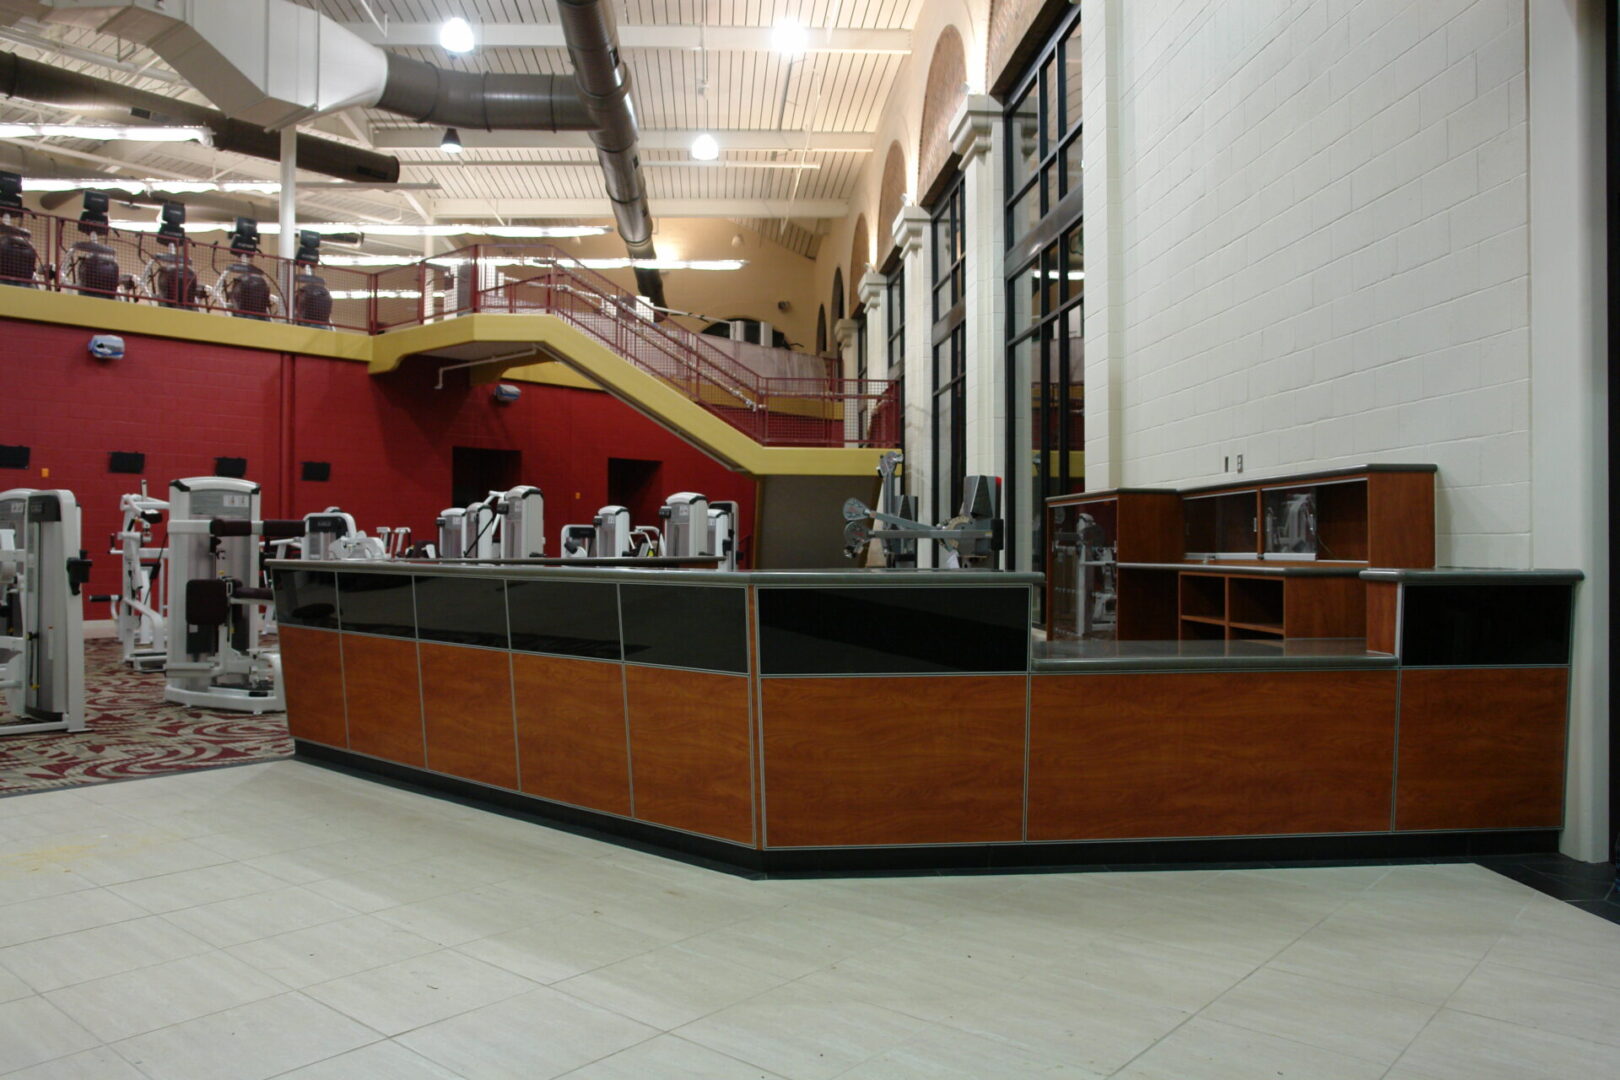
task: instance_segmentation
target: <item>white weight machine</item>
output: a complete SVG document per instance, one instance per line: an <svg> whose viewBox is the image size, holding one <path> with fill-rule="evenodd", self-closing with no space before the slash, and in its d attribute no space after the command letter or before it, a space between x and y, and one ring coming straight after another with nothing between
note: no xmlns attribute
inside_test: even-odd
<svg viewBox="0 0 1620 1080"><path fill-rule="evenodd" d="M336 507L329 507L323 511L304 515L300 557L307 560L361 561L399 559L409 547L412 534L408 527L379 527L374 538L357 528L353 516Z"/></svg>
<svg viewBox="0 0 1620 1080"><path fill-rule="evenodd" d="M450 559L522 559L544 557L544 497L541 489L531 485L520 485L505 491L491 491L486 497L464 508L452 507L441 512L436 521L439 557Z"/></svg>
<svg viewBox="0 0 1620 1080"><path fill-rule="evenodd" d="M724 571L735 571L737 567L737 553L736 534L739 507L735 501L717 501L709 504L707 512L708 525L707 536L707 552L721 559L717 569Z"/></svg>
<svg viewBox="0 0 1620 1080"><path fill-rule="evenodd" d="M278 652L260 647L265 610L272 602L271 592L261 585L260 540L302 536L303 521L260 521L260 488L247 480L216 477L196 477L173 481L170 487L168 586L169 608L165 700L183 705L260 714L285 709Z"/></svg>
<svg viewBox="0 0 1620 1080"><path fill-rule="evenodd" d="M0 723L0 735L57 731L80 732L86 728L84 688L83 588L91 566L79 544L81 535L80 512L73 494L64 490L13 489L0 494L0 702L17 721Z"/></svg>
<svg viewBox="0 0 1620 1080"><path fill-rule="evenodd" d="M662 537L656 528L649 526L632 526L629 509L618 504L601 507L590 524L564 526L561 532L561 558L629 558L656 557L662 552Z"/></svg>
<svg viewBox="0 0 1620 1080"><path fill-rule="evenodd" d="M659 516L663 523L663 554L668 557L694 557L712 553L705 550L709 540L709 504L705 496L694 492L678 492L669 496L659 510Z"/></svg>
<svg viewBox="0 0 1620 1080"><path fill-rule="evenodd" d="M167 656L167 546L152 547L153 527L161 522L169 503L147 495L143 480L141 493L122 495L120 502L121 529L113 535L112 553L121 558L120 592L103 598L111 603L123 661L137 671L161 671Z"/></svg>

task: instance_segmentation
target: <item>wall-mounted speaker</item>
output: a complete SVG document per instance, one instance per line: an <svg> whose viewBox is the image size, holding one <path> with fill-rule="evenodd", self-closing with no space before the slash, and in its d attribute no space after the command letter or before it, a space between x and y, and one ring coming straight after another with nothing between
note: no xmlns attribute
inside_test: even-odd
<svg viewBox="0 0 1620 1080"><path fill-rule="evenodd" d="M31 456L31 447L23 445L0 445L0 468L24 469L29 467Z"/></svg>
<svg viewBox="0 0 1620 1080"><path fill-rule="evenodd" d="M308 482L329 482L331 474L331 463L318 461L304 461L301 468L301 480Z"/></svg>
<svg viewBox="0 0 1620 1080"><path fill-rule="evenodd" d="M138 452L126 452L114 451L110 453L108 472L116 474L142 474L145 470L145 454Z"/></svg>
<svg viewBox="0 0 1620 1080"><path fill-rule="evenodd" d="M221 477L234 478L245 478L247 467L247 459L243 457L216 457L214 475Z"/></svg>

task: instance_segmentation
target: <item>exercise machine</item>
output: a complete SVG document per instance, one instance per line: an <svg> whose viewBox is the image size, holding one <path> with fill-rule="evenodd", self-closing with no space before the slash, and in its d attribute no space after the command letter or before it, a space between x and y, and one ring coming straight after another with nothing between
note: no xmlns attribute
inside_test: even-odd
<svg viewBox="0 0 1620 1080"><path fill-rule="evenodd" d="M260 540L302 536L303 521L260 521L260 487L251 481L218 477L196 477L172 481L169 494L168 629L165 700L183 705L260 714L284 709L279 653L260 647L264 611L272 602L272 594L261 582Z"/></svg>
<svg viewBox="0 0 1620 1080"><path fill-rule="evenodd" d="M80 511L72 493L64 490L15 489L0 493L0 700L16 722L0 722L0 735L58 731L79 732L86 728L84 686L83 590L91 564L79 546L81 531Z"/></svg>
<svg viewBox="0 0 1620 1080"><path fill-rule="evenodd" d="M409 546L412 534L408 527L378 527L377 536L372 537L357 528L353 516L336 507L329 507L323 511L304 516L300 556L307 560L384 560L400 558Z"/></svg>
<svg viewBox="0 0 1620 1080"><path fill-rule="evenodd" d="M663 523L663 552L666 557L694 557L712 553L705 550L709 539L709 505L705 496L694 492L678 492L669 496L659 510L659 516Z"/></svg>
<svg viewBox="0 0 1620 1080"><path fill-rule="evenodd" d="M561 531L561 558L625 558L658 557L662 552L662 537L658 529L651 526L632 526L629 510L623 506L609 505L599 509L591 524L565 525Z"/></svg>
<svg viewBox="0 0 1620 1080"><path fill-rule="evenodd" d="M167 545L152 547L153 527L160 524L169 507L168 502L147 495L143 480L141 493L123 495L120 500L121 529L112 536L112 553L121 559L120 591L104 598L111 603L123 661L139 672L161 670L167 658Z"/></svg>
<svg viewBox="0 0 1620 1080"><path fill-rule="evenodd" d="M1072 530L1065 528L1064 516L1071 508L1057 506L1052 513L1056 531L1052 539L1054 556L1052 575L1054 591L1069 590L1073 595L1074 625L1068 629L1081 639L1116 628L1117 568L1115 549L1105 531L1090 513L1078 512ZM1073 570L1073 584L1069 584L1061 568L1065 565Z"/></svg>
<svg viewBox="0 0 1620 1080"><path fill-rule="evenodd" d="M707 513L708 524L707 552L720 558L718 569L724 571L735 571L737 567L736 533L737 529L738 504L733 501L717 501L709 505Z"/></svg>
<svg viewBox="0 0 1620 1080"><path fill-rule="evenodd" d="M844 503L846 557L858 558L873 539L879 540L889 566L899 565L905 549L901 545L925 539L938 542L943 554L939 566L949 569L993 566L1003 546L1004 523L1001 517L1001 478L987 475L965 476L963 500L955 516L945 522L931 526L911 517L885 510L873 510L854 497ZM884 478L885 505L893 505L898 494L893 469L903 458L891 451L880 461L879 472Z"/></svg>
<svg viewBox="0 0 1620 1080"><path fill-rule="evenodd" d="M520 485L505 491L491 491L486 497L463 508L446 508L436 519L439 555L444 558L460 558L481 560L538 558L544 556L544 497L541 489L531 485Z"/></svg>

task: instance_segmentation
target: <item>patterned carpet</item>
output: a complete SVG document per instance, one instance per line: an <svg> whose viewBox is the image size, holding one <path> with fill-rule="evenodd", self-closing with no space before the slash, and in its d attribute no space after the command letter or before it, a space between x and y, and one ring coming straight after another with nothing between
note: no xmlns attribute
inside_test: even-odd
<svg viewBox="0 0 1620 1080"><path fill-rule="evenodd" d="M122 664L117 640L99 639L86 642L86 708L89 726L85 732L6 735L0 722L0 795L30 790L67 787L289 756L293 752L284 714L274 713L263 716L203 710L164 703L162 673L135 673Z"/></svg>

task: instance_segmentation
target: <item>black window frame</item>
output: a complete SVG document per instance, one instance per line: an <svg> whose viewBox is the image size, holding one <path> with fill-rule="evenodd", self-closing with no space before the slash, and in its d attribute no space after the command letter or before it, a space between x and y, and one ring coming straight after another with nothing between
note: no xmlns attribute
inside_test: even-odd
<svg viewBox="0 0 1620 1080"><path fill-rule="evenodd" d="M966 208L964 175L959 171L948 183L930 210L931 279L930 298L932 319L931 364L932 400L932 482L935 495L934 516L942 520L954 514L962 501L966 468L966 379L967 357L966 324ZM942 430L942 412L949 417L949 431Z"/></svg>
<svg viewBox="0 0 1620 1080"><path fill-rule="evenodd" d="M1002 163L1005 191L1005 389L1008 405L1005 452L1008 470L1031 470L1031 507L1018 506L1018 484L1006 484L1007 568L1017 568L1017 535L1030 529L1032 567L1044 566L1043 510L1047 496L1084 489L1084 475L1071 475L1071 454L1084 448L1083 326L1084 322L1084 247L1083 176L1078 169L1084 118L1068 115L1077 96L1067 82L1079 73L1080 13L1078 6L1053 31L1006 98L1006 136ZM1032 101L1036 124L1034 160L1021 153ZM1012 360L1022 349L1030 353L1027 383L1018 378L1019 365ZM1030 438L1024 443L1019 438L1022 417L1028 416ZM1030 198L1037 202L1032 214L1026 206Z"/></svg>

